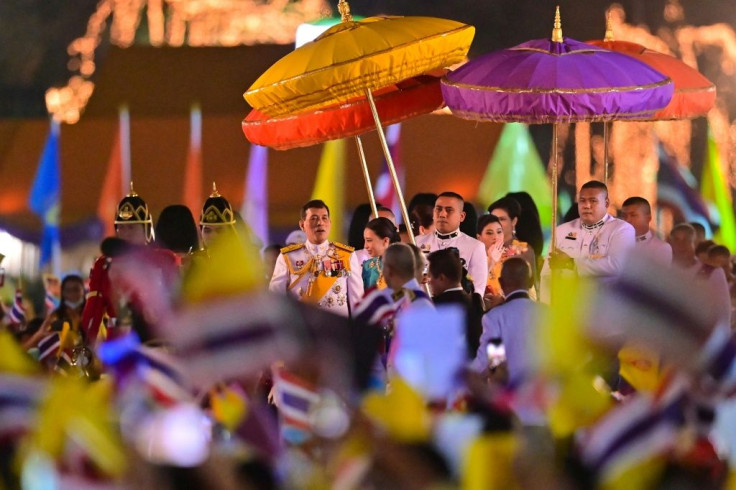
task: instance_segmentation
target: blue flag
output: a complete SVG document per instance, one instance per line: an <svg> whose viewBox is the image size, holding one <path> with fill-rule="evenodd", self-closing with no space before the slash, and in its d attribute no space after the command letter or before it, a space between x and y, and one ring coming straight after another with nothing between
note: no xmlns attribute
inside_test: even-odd
<svg viewBox="0 0 736 490"><path fill-rule="evenodd" d="M60 151L60 126L58 122L52 120L49 134L46 141L29 197L29 205L32 211L41 217L43 221L43 231L41 244L40 267L43 268L50 263L58 276L60 248L60 235L59 230L61 198Z"/></svg>

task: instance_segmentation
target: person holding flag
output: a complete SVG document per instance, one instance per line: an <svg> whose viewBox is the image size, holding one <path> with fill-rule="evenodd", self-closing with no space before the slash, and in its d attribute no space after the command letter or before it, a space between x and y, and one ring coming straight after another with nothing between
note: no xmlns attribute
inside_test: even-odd
<svg viewBox="0 0 736 490"><path fill-rule="evenodd" d="M90 273L89 291L82 315L81 327L88 341L93 344L98 336L103 320L107 318L105 329L108 330L117 324L117 309L110 274L110 269L115 256L125 253L127 248L144 247L153 240L153 226L152 217L147 204L135 191L131 182L130 191L118 204L114 220L116 238L107 238L101 245L103 254L95 262ZM167 250L158 249L162 254L169 253L171 265L175 267L175 256Z"/></svg>

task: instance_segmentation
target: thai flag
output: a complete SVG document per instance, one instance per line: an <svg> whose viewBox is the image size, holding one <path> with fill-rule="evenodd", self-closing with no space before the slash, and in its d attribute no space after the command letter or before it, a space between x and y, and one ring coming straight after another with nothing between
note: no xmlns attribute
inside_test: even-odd
<svg viewBox="0 0 736 490"><path fill-rule="evenodd" d="M689 384L685 377L674 377L657 398L643 392L637 393L620 405L612 410L583 437L581 445L581 453L584 463L598 474L601 481L605 482L642 463L667 454L678 442L680 431L685 422L685 411L689 399L687 392Z"/></svg>
<svg viewBox="0 0 736 490"><path fill-rule="evenodd" d="M98 356L114 375L118 386L135 386L138 391L144 392L160 406L171 406L184 401L191 401L192 396L183 369L174 358L161 350L140 345L137 335L131 334L101 344L98 349Z"/></svg>
<svg viewBox="0 0 736 490"><path fill-rule="evenodd" d="M21 324L25 323L26 319L26 313L25 308L23 305L22 291L18 289L15 294L14 301L9 313L10 322L16 324Z"/></svg>
<svg viewBox="0 0 736 490"><path fill-rule="evenodd" d="M51 293L48 290L45 295L45 306L47 315L51 313L58 308L59 304L59 299L57 298Z"/></svg>
<svg viewBox="0 0 736 490"><path fill-rule="evenodd" d="M43 379L9 374L0 374L0 443L26 433L36 427L37 406L42 397L46 393L47 381Z"/></svg>
<svg viewBox="0 0 736 490"><path fill-rule="evenodd" d="M204 304L194 305L181 310L161 324L161 335L171 340L179 355L186 360L186 368L195 384L207 384L231 378L236 378L268 368L272 363L280 360L287 362L294 359L300 351L303 338L299 337L299 331L303 321L296 307L281 297L267 293L252 293L224 298Z"/></svg>
<svg viewBox="0 0 736 490"><path fill-rule="evenodd" d="M275 393L274 400L279 412L281 424L281 434L283 439L292 444L300 444L307 441L311 436L310 410L318 402L319 398L314 386L304 380L282 368L274 369L274 387Z"/></svg>

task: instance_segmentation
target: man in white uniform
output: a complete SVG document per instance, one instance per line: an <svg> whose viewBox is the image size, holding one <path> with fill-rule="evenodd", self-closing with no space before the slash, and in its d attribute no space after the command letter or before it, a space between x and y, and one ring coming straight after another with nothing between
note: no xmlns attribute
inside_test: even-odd
<svg viewBox="0 0 736 490"><path fill-rule="evenodd" d="M454 247L458 249L462 264L473 283L475 292L484 295L488 274L488 263L484 244L478 240L460 231L460 223L464 221L465 217L463 197L453 192L443 192L438 197L435 203L433 214L435 229L433 233L417 236L416 244L425 255L435 251Z"/></svg>
<svg viewBox="0 0 736 490"><path fill-rule="evenodd" d="M720 268L715 267L702 263L695 254L696 230L690 224L680 223L671 230L669 240L673 253L672 264L690 274L695 281L703 281L708 283L712 292L710 305L703 305L703 308L710 309L717 311L720 324L731 327L731 305L729 287L724 271ZM694 282L693 287L697 289L698 285Z"/></svg>
<svg viewBox="0 0 736 490"><path fill-rule="evenodd" d="M622 219L629 223L634 227L636 235L636 243L635 245L637 252L644 253L653 260L664 265L670 265L672 261L672 249L670 244L657 237L650 229L650 223L652 218L651 211L651 207L648 201L641 197L630 197L623 202L622 209Z"/></svg>
<svg viewBox="0 0 736 490"><path fill-rule="evenodd" d="M292 245L282 249L276 263L269 287L270 291L284 293L288 292L302 301L314 304L323 309L345 316L349 316L364 293L360 267L352 247L328 240L331 225L329 209L322 200L312 200L302 207L299 228L305 232L307 239L305 243Z"/></svg>
<svg viewBox="0 0 736 490"><path fill-rule="evenodd" d="M607 212L609 204L607 185L599 181L590 181L581 186L578 201L579 218L561 225L557 227L555 247L546 261L542 273L542 283L549 284L550 269L575 271L581 276L590 276L602 279L612 278L619 274L627 254L635 245L635 230L630 224L623 220L615 218ZM548 297L548 288L543 285L543 296Z"/></svg>

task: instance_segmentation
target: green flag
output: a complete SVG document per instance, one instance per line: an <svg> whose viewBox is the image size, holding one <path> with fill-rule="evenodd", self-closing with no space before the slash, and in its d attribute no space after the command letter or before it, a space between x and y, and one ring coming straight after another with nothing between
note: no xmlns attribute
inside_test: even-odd
<svg viewBox="0 0 736 490"><path fill-rule="evenodd" d="M485 208L494 201L510 192L524 191L530 194L536 204L539 211L542 228L549 228L551 224L552 202L552 189L546 174L545 168L530 136L527 125L520 123L506 123L503 129L477 193L477 202Z"/></svg>
<svg viewBox="0 0 736 490"><path fill-rule="evenodd" d="M326 142L323 147L322 154L312 195L312 199L322 199L330 209L330 215L332 223L329 240L334 241L343 241L343 214L345 206L345 167L346 151L345 140L341 139Z"/></svg>
<svg viewBox="0 0 736 490"><path fill-rule="evenodd" d="M703 197L709 204L709 210L711 214L711 220L719 224L719 229L714 235L714 241L727 247L732 251L736 250L736 221L734 213L731 187L727 178L724 174L719 151L715 140L711 131L709 129L706 159L701 180L701 193Z"/></svg>

